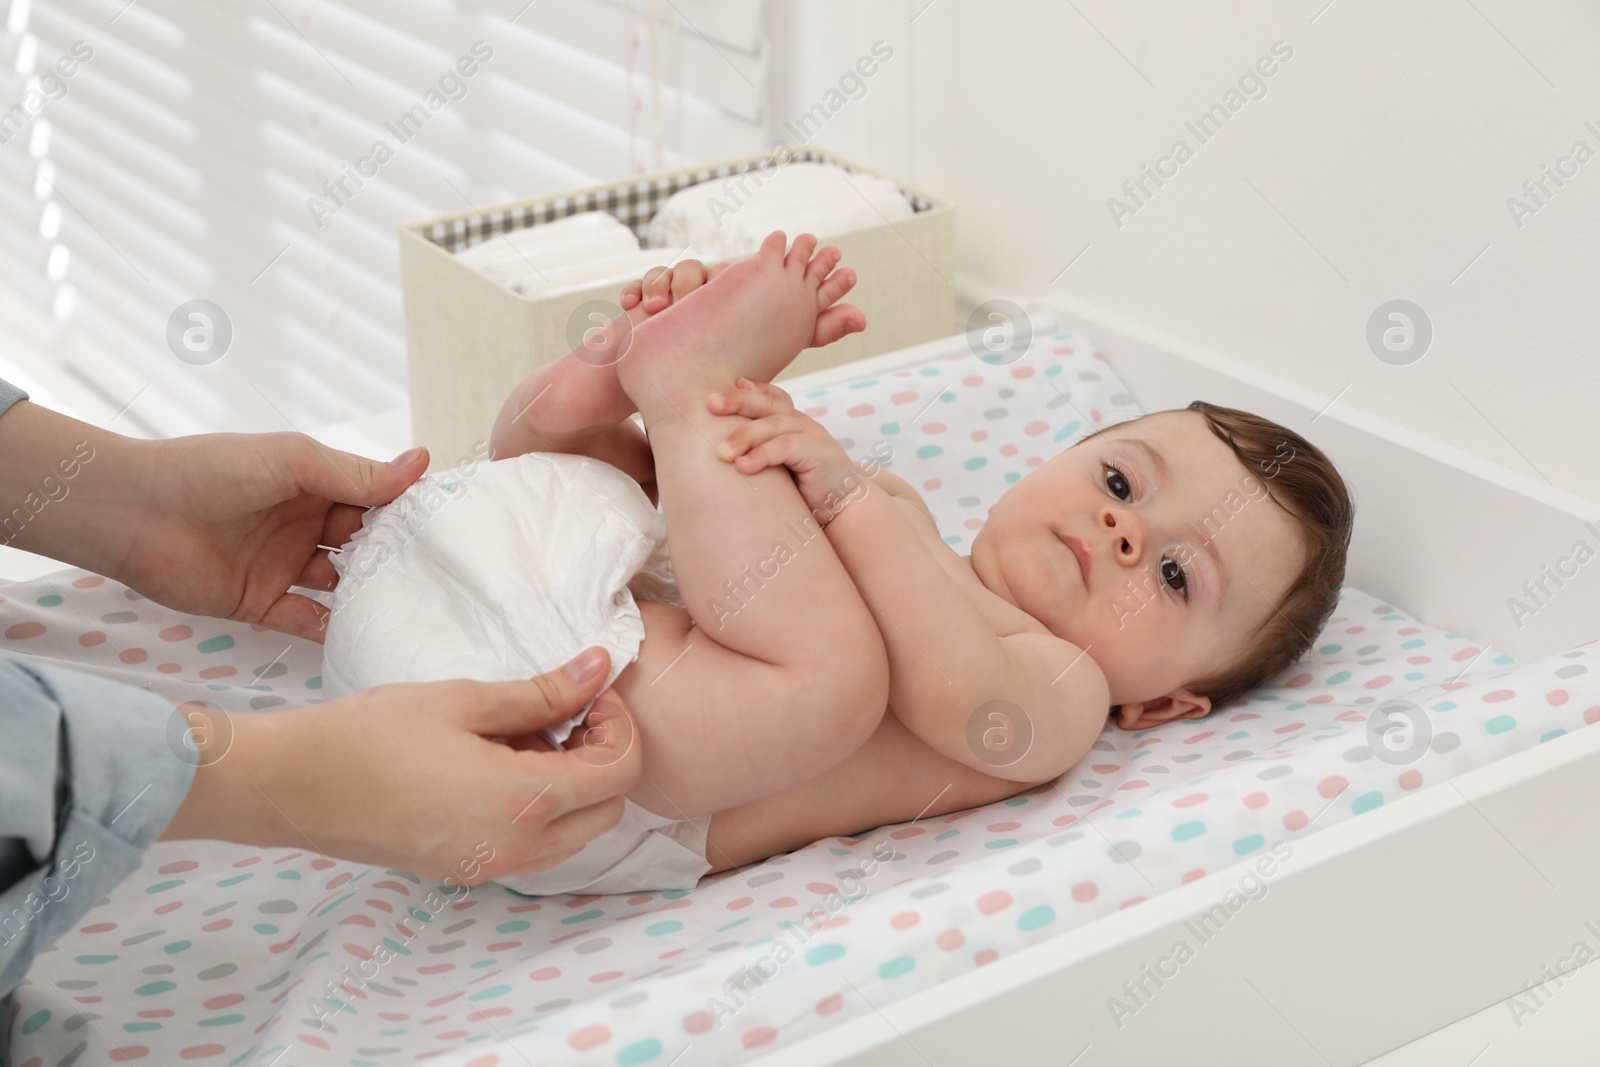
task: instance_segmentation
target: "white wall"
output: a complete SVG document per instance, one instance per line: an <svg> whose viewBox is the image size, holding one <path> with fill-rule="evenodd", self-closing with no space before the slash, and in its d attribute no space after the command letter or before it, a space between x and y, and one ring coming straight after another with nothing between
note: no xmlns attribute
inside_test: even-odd
<svg viewBox="0 0 1600 1067"><path fill-rule="evenodd" d="M1600 8L1584 0L1551 0L1532 7L1505 0L1297 0L1235 0L1183 5L1142 0L910 0L867 7L831 0L775 0L769 13L776 50L790 61L774 71L772 127L811 104L875 38L890 41L897 54L814 140L910 179L958 204L958 265L964 276L1024 298L1061 291L1149 323L1217 351L1592 500L1600 501L1600 357ZM1423 359L1404 367L1380 362L1366 344L1367 319L1381 302L1409 298L1431 318L1434 338ZM1185 128L1279 40L1294 54L1205 144ZM1517 227L1506 201L1581 140L1597 154ZM1182 137L1195 155L1118 227L1106 202L1162 156Z"/></svg>

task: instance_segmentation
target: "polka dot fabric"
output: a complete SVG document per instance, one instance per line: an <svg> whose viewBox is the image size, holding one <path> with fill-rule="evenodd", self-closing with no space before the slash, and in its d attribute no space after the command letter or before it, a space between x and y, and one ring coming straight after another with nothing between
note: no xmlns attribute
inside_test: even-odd
<svg viewBox="0 0 1600 1067"><path fill-rule="evenodd" d="M35 1067L94 1062L386 1065L425 1061L457 1067L740 1063L1188 882L1600 718L1600 657L1594 644L1524 666L1349 588L1313 652L1266 687L1202 720L1131 734L1109 727L1083 762L1052 784L992 805L834 839L703 881L695 891L527 898L490 884L463 894L409 873L336 862L311 852L186 842L155 845L141 867L36 964L0 1026L12 1036L11 1063ZM1116 375L1081 340L1045 337L1014 366L988 366L960 354L871 380L796 395L859 457L890 441L890 466L924 491L945 534L958 547L1008 484L1090 429L1137 413ZM78 571L0 588L0 647L72 662L187 700L198 694L230 710L318 700L319 648L249 627L177 615Z"/></svg>
<svg viewBox="0 0 1600 1067"><path fill-rule="evenodd" d="M54 661L72 668L149 689L174 702L195 702L229 711L251 712L321 701L321 646L254 626L178 613L154 603L114 581L78 570L67 570L24 583L0 584L0 649Z"/></svg>

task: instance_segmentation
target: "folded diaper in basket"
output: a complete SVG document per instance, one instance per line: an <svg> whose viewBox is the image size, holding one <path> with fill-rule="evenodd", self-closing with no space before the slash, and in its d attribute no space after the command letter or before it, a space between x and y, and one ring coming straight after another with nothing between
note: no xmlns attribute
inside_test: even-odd
<svg viewBox="0 0 1600 1067"><path fill-rule="evenodd" d="M759 168L746 179L711 180L679 190L668 199L652 219L647 230L649 245L708 260L736 259L753 254L767 234L779 228L792 237L806 231L823 240L842 233L911 216L912 205L892 181L865 173L851 173L833 163L795 162L763 172Z"/></svg>
<svg viewBox="0 0 1600 1067"><path fill-rule="evenodd" d="M339 576L325 639L323 685L331 698L383 683L464 678L489 681L524 679L557 668L588 646L604 646L610 654L608 686L636 656L645 632L635 596L680 604L672 578L663 519L634 480L611 465L583 456L531 453L501 461L473 463L425 476L389 504L369 511L347 545L330 557ZM565 722L540 732L554 745L562 744L588 707Z"/></svg>

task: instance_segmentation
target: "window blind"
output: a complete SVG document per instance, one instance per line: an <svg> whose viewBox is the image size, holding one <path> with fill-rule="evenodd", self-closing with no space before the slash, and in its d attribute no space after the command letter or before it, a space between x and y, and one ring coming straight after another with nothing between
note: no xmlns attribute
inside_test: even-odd
<svg viewBox="0 0 1600 1067"><path fill-rule="evenodd" d="M767 52L760 4L719 5L709 0L481 0L10 0L0 53L0 310L0 371L13 364L72 411L121 431L159 436L214 430L304 430L405 404L404 338L394 228L405 221L762 148ZM175 310L193 300L210 301L225 317L232 341L212 363L222 324L180 316L174 339L198 327L201 351L191 363L174 354L168 326Z"/></svg>

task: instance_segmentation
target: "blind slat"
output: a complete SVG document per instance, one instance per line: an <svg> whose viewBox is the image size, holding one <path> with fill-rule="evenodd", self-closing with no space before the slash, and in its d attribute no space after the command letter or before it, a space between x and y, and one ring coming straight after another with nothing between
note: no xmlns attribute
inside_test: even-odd
<svg viewBox="0 0 1600 1067"><path fill-rule="evenodd" d="M24 33L36 43L38 71L83 39L96 51L33 122L49 138L41 159L31 158L27 129L0 150L0 285L34 309L35 350L49 353L55 381L75 379L106 408L148 387L123 424L167 433L214 429L311 429L326 421L376 413L403 403L407 383L395 229L411 219L623 177L656 151L648 142L659 127L662 166L759 149L767 51L759 13L686 0L659 8L661 124L629 112L648 93L644 0L627 16L614 0L571 0L559 5L421 0L279 0L276 10L243 0L181 0L125 7L125 0L35 0L26 31L0 34L0 62L15 61ZM218 362L196 368L168 351L165 326L175 307L194 297L216 302L232 322L233 345ZM676 97L669 27L674 9L680 15L683 98ZM393 154L357 185L348 176L380 140ZM470 78L454 69L479 40L495 50ZM20 99L25 79L0 73L0 92L12 81ZM54 238L40 236L40 219L60 220ZM400 135L397 122L408 113L417 130ZM671 125L680 110L687 120L681 134ZM74 297L65 319L51 313Z"/></svg>

